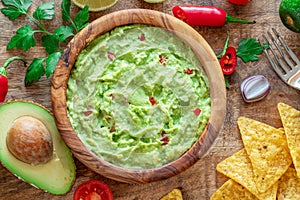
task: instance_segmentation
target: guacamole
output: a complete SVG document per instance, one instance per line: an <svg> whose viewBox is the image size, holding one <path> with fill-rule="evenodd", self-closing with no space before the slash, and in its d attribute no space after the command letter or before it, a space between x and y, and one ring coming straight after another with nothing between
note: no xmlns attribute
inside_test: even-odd
<svg viewBox="0 0 300 200"><path fill-rule="evenodd" d="M198 60L192 50L174 34L161 28L144 25L129 25L116 28L111 31L100 36L91 42L80 54L70 74L67 91L67 100L68 116L75 131L84 144L93 152L103 159L119 166L131 168L152 168L161 166L178 158L192 146L202 133L208 121L210 114L210 97L208 80Z"/></svg>

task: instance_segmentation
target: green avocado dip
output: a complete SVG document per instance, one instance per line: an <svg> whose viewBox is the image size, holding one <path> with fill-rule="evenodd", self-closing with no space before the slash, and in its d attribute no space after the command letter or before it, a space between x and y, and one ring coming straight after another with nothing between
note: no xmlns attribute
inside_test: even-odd
<svg viewBox="0 0 300 200"><path fill-rule="evenodd" d="M86 147L104 160L119 166L130 168L153 168L158 167L177 159L191 147L199 137L207 124L210 114L210 97L208 80L191 48L174 34L161 28L144 25L129 25L116 28L111 31L100 36L91 42L80 54L71 72L68 83L67 100L68 116L75 131Z"/></svg>

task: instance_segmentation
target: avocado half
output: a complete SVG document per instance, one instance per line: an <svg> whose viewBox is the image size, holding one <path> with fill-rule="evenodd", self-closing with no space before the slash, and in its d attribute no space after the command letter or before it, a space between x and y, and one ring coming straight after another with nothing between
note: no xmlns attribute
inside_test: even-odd
<svg viewBox="0 0 300 200"><path fill-rule="evenodd" d="M300 33L300 0L282 0L279 7L279 13L282 23L289 29L295 32Z"/></svg>
<svg viewBox="0 0 300 200"><path fill-rule="evenodd" d="M0 116L2 116L0 122L0 161L9 171L22 180L38 188L50 193L59 195L67 193L71 188L75 179L75 164L71 152L65 144L58 131L52 113L47 109L41 105L34 102L20 100L22 101L11 101L0 105ZM22 116L30 116L42 121L49 131L51 135L53 143L53 154L51 159L45 164L34 165L28 164L15 158L13 154L7 149L6 140L7 134L14 120Z"/></svg>

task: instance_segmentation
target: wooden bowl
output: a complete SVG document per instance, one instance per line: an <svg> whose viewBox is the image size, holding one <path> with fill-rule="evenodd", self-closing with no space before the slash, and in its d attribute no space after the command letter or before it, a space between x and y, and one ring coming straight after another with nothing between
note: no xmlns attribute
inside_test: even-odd
<svg viewBox="0 0 300 200"><path fill-rule="evenodd" d="M61 134L65 142L71 150L75 157L92 170L104 176L118 181L132 183L143 183L165 179L173 176L187 169L207 153L218 135L224 121L226 109L226 92L223 75L217 59L214 53L208 44L197 31L188 25L174 17L157 11L141 9L131 9L129 10L124 10L112 13L99 18L93 22L74 37L65 50L59 61L53 77L51 92L52 107L56 122L57 127ZM160 167L149 169L136 169L119 167L101 159L92 152L88 150L78 137L72 127L67 114L66 95L67 84L70 73L79 53L93 40L98 36L116 27L129 24L146 24L164 28L174 33L192 48L203 67L209 80L211 100L211 114L207 125L202 135L189 150L176 160Z"/></svg>

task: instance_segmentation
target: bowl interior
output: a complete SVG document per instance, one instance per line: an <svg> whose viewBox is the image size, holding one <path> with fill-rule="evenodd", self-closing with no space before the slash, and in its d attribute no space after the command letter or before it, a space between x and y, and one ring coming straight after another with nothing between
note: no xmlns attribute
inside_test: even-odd
<svg viewBox="0 0 300 200"><path fill-rule="evenodd" d="M59 61L52 80L51 96L53 112L55 117L57 127L61 134L64 140L71 150L75 157L92 170L102 175L122 182L139 183L151 182L171 177L185 170L206 154L217 136L222 126L225 117L226 107L226 93L223 75L217 59L214 53L210 47L200 34L188 25L172 16L157 11L142 9L133 9L129 10L123 10L106 15L94 21L74 37L65 50ZM84 48L93 40L100 35L117 27L131 24L148 24L166 29L174 33L188 45L191 47L204 69L208 78L209 82L211 102L211 114L207 125L201 136L189 150L176 160L160 167L149 169L139 169L123 168L112 164L101 159L85 147L85 146L78 137L73 129L67 114L66 97L66 92L69 76L77 57Z"/></svg>

